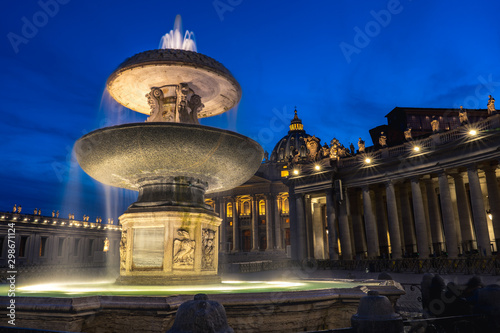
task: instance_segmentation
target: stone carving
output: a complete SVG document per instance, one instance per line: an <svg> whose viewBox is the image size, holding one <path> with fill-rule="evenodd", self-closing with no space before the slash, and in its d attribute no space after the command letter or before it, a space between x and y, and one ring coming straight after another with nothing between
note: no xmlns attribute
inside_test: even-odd
<svg viewBox="0 0 500 333"><path fill-rule="evenodd" d="M148 103L151 109L150 117L147 118L146 122L179 122L184 123L199 124L198 117L198 113L203 109L204 105L201 101L201 97L194 93L193 89L190 89L187 83L181 83L178 85L170 85L161 87L166 91L166 96L162 89L154 86L149 93L145 95L148 99Z"/></svg>
<svg viewBox="0 0 500 333"><path fill-rule="evenodd" d="M19 207L18 205L18 213L21 213L22 209L22 208L21 204Z"/></svg>
<svg viewBox="0 0 500 333"><path fill-rule="evenodd" d="M337 159L338 157L339 141L335 138L334 137L331 141L330 146L330 158L333 159Z"/></svg>
<svg viewBox="0 0 500 333"><path fill-rule="evenodd" d="M17 209L17 204L15 204L13 208L13 213L16 213Z"/></svg>
<svg viewBox="0 0 500 333"><path fill-rule="evenodd" d="M203 245L202 252L203 250L202 257L202 269L207 270L215 270L215 265L214 261L215 253L215 234L216 234L215 230L209 229L203 229L202 238L202 247Z"/></svg>
<svg viewBox="0 0 500 333"><path fill-rule="evenodd" d="M127 229L124 229L121 234L120 247L119 252L120 250L120 269L121 271L125 271L126 269L126 258L127 238Z"/></svg>
<svg viewBox="0 0 500 333"><path fill-rule="evenodd" d="M201 97L197 94L193 94L190 99L188 105L190 109L190 123L197 124L199 124L198 117L198 113L203 109L204 105L201 101Z"/></svg>
<svg viewBox="0 0 500 333"><path fill-rule="evenodd" d="M467 111L463 109L463 106L460 106L459 115L459 120L461 125L469 124L468 123L468 118Z"/></svg>
<svg viewBox="0 0 500 333"><path fill-rule="evenodd" d="M496 113L495 106L495 99L491 96L493 95L489 95L489 99L487 105L488 111L488 115L492 115L492 114Z"/></svg>
<svg viewBox="0 0 500 333"><path fill-rule="evenodd" d="M365 150L365 140L364 142L361 138L361 136L358 141L358 151L359 153L363 153Z"/></svg>
<svg viewBox="0 0 500 333"><path fill-rule="evenodd" d="M439 121L434 115L432 118L433 120L431 122L431 126L433 133L435 133L439 132Z"/></svg>
<svg viewBox="0 0 500 333"><path fill-rule="evenodd" d="M177 233L179 238L174 239L174 252L173 259L174 265L179 266L194 266L194 253L196 241L192 240L190 237L189 232L183 229L178 229Z"/></svg>
<svg viewBox="0 0 500 333"><path fill-rule="evenodd" d="M384 132L381 132L379 139L379 143L381 147L386 147L387 145L387 138Z"/></svg>
<svg viewBox="0 0 500 333"><path fill-rule="evenodd" d="M325 142L322 148L321 149L322 158L326 158L329 157L330 152L330 148L328 146L326 142Z"/></svg>
<svg viewBox="0 0 500 333"><path fill-rule="evenodd" d="M412 141L412 135L411 131L412 129L411 127L407 127L405 131L404 132L404 136L406 141Z"/></svg>
<svg viewBox="0 0 500 333"><path fill-rule="evenodd" d="M150 115L146 121L151 122L166 120L169 121L173 121L173 115L164 115L162 114L164 95L163 91L157 87L152 87L150 92L144 96L147 97L149 106L151 110ZM172 119L168 120L167 119Z"/></svg>
<svg viewBox="0 0 500 333"><path fill-rule="evenodd" d="M321 146L320 144L320 140L314 136L306 138L306 142L308 153L308 160L313 161L317 160L318 153Z"/></svg>
<svg viewBox="0 0 500 333"><path fill-rule="evenodd" d="M267 162L269 161L269 154L266 150L264 153L264 161Z"/></svg>
<svg viewBox="0 0 500 333"><path fill-rule="evenodd" d="M355 148L352 142L351 142L349 147L350 151L351 156L352 155L355 155Z"/></svg>

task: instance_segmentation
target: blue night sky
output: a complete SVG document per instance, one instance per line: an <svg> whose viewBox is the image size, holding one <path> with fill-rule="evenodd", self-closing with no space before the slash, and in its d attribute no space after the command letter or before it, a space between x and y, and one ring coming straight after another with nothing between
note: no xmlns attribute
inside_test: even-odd
<svg viewBox="0 0 500 333"><path fill-rule="evenodd" d="M4 0L1 9L0 88L1 132L0 210L9 211L15 203L23 206L23 212L31 212L37 207L45 215L56 209L64 216L73 213L78 220L86 213L94 221L96 216L117 218L136 197L137 193L109 188L99 184L84 173L70 154L74 142L85 133L101 127L125 122L144 121L146 117L113 104L104 92L107 76L127 57L146 50L157 48L162 35L172 29L176 14L182 14L184 28L195 32L198 51L220 61L231 71L242 87L243 95L238 108L220 116L202 120L202 124L236 131L255 139L270 153L278 140L285 135L295 106L307 132L329 143L334 136L347 146L361 137L371 144L368 129L386 123L385 115L395 107L448 107L485 108L488 94L500 96L500 28L499 23L500 4L496 1L435 0L367 1L260 1L238 0L174 1L114 1L49 0L33 1Z"/></svg>

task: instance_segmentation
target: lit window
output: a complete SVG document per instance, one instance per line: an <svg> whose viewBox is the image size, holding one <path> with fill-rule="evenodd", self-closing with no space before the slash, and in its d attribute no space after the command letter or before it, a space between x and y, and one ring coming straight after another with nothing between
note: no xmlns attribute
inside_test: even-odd
<svg viewBox="0 0 500 333"><path fill-rule="evenodd" d="M289 212L289 203L288 198L284 198L283 201L283 206L282 213L284 214L288 214Z"/></svg>
<svg viewBox="0 0 500 333"><path fill-rule="evenodd" d="M289 171L287 170L282 170L281 173L281 177L282 177L284 178L289 176Z"/></svg>
<svg viewBox="0 0 500 333"><path fill-rule="evenodd" d="M265 215L266 209L265 205L265 201L264 200L260 200L262 201L259 201L259 215Z"/></svg>
<svg viewBox="0 0 500 333"><path fill-rule="evenodd" d="M232 217L233 215L233 206L231 202L229 203L227 203L226 214L227 217Z"/></svg>

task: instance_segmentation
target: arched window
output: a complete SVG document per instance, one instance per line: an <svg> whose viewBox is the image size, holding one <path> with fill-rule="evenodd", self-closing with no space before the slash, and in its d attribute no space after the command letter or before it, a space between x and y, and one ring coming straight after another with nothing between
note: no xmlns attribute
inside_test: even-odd
<svg viewBox="0 0 500 333"><path fill-rule="evenodd" d="M246 201L244 202L243 203L243 215L250 215L251 208L250 207L250 201Z"/></svg>
<svg viewBox="0 0 500 333"><path fill-rule="evenodd" d="M227 202L226 209L226 216L228 217L232 217L233 215L233 205L230 201L228 204Z"/></svg>
<svg viewBox="0 0 500 333"><path fill-rule="evenodd" d="M265 202L264 200L260 200L259 203L259 215L265 215L266 213L266 207Z"/></svg>

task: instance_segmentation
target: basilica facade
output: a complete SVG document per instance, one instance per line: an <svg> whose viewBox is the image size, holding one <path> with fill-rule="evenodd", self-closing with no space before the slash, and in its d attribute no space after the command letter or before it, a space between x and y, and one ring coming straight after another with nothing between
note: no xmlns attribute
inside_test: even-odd
<svg viewBox="0 0 500 333"><path fill-rule="evenodd" d="M296 111L288 132L278 143L253 177L243 185L229 191L206 195L207 201L221 217L220 238L221 253L232 262L279 258L302 260L309 258L338 260L415 257L413 258L476 256L490 256L496 253L500 242L500 200L498 163L500 159L500 115L491 107L477 110L454 109L396 108L387 115L388 124L369 130L374 146L366 147L361 137L355 149L353 144L347 147L335 139L322 146L319 139L307 133Z"/></svg>

